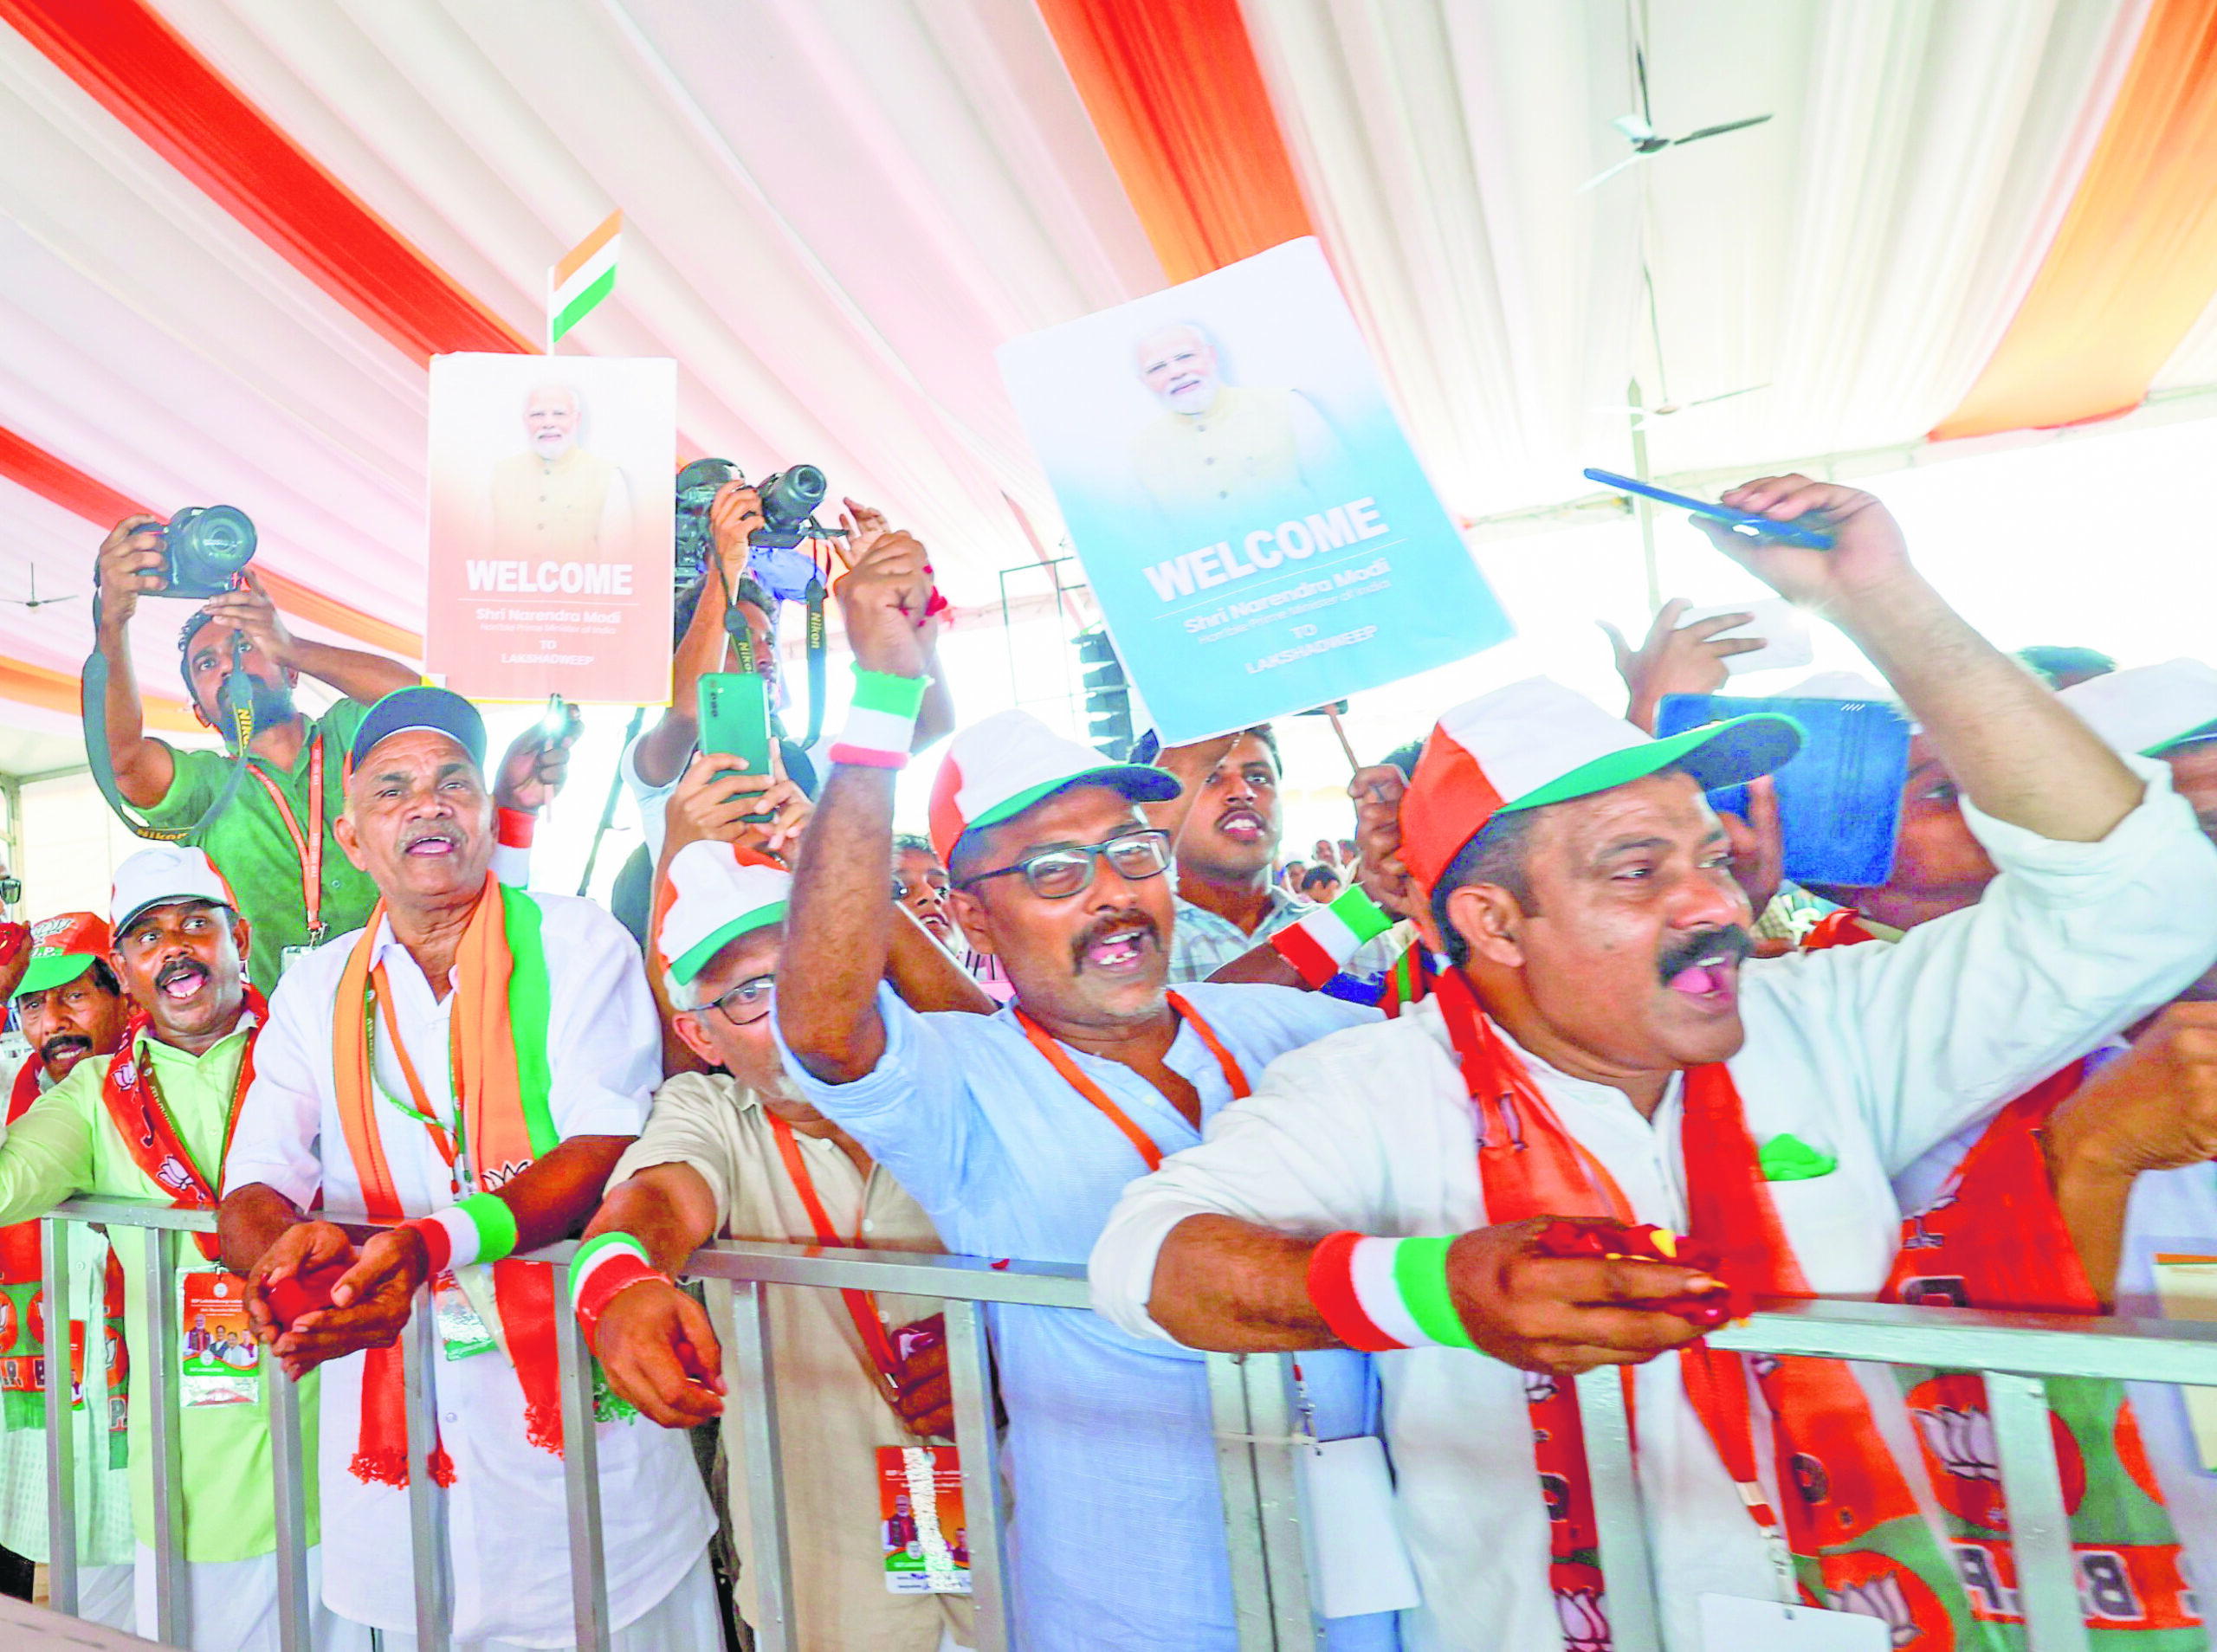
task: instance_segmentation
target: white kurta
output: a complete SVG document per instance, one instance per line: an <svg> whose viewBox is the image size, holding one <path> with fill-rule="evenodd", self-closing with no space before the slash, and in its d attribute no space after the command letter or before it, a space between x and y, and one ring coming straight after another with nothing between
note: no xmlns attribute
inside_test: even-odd
<svg viewBox="0 0 2217 1652"><path fill-rule="evenodd" d="M1839 1160L1831 1175L1769 1186L1803 1270L1818 1294L1867 1297L1884 1282L1901 1216L1888 1180L1921 1153L2177 991L2207 965L2217 939L2217 855L2159 765L2135 761L2149 795L2101 844L2055 843L1965 810L2002 873L1978 907L1920 927L1901 942L1749 963L1742 974L1746 1045L1729 1064L1757 1143L1787 1132ZM1090 1259L1096 1307L1134 1334L1163 1336L1147 1312L1157 1254L1168 1232L1191 1214L1218 1212L1312 1237L1343 1229L1389 1236L1462 1232L1486 1223L1469 1100L1435 1003L1425 1003L1397 1021L1341 1033L1274 1062L1252 1096L1218 1114L1203 1145L1178 1154L1128 1192ZM1403 1525L1426 1604L1404 1621L1406 1647L1553 1652L1562 1641L1547 1579L1548 1526L1537 1487L1521 1372L1467 1351L1422 1349L1378 1356ZM1655 1359L1636 1371L1638 1449L1666 1636L1677 1652L1699 1647L1695 1603L1703 1591L1768 1598L1773 1583L1760 1539L1682 1391L1677 1359ZM1639 1218L1683 1231L1686 1210L1678 1084L1648 1122L1619 1091L1570 1078L1534 1060L1532 1075L1565 1126L1618 1181ZM1916 1460L1897 1405L1878 1415L1904 1462Z"/></svg>
<svg viewBox="0 0 2217 1652"><path fill-rule="evenodd" d="M562 1459L527 1442L523 1390L506 1357L495 1351L433 1364L440 1436L456 1466L446 1514L456 1638L566 1647L573 1639ZM587 900L541 895L544 947L551 984L549 1110L560 1137L637 1134L658 1073L659 1030L637 948L611 917ZM263 1182L305 1209L320 1189L332 1210L361 1210L365 1202L335 1107L332 1030L338 982L359 932L332 941L286 973L255 1052L256 1071L226 1164L226 1189ZM648 1612L673 1591L702 1552L714 1521L685 1437L634 1416L598 1429L610 1618L618 1628ZM409 1519L405 1488L365 1484L348 1469L359 1440L363 1355L325 1366L320 1471L326 1544L325 1597L334 1612L359 1623L401 1631L414 1628ZM454 1125L448 1036L455 993L437 1001L416 962L383 926L374 961L387 970L399 1034L443 1122ZM374 1117L406 1212L423 1215L453 1203L449 1173L429 1133L395 1106L378 1106ZM375 1078L388 1097L409 1094L388 1039L379 1036Z"/></svg>

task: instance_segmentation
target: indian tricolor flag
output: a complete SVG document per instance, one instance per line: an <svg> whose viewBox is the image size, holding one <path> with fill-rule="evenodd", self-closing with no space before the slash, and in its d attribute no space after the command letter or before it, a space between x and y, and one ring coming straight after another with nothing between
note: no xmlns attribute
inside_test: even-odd
<svg viewBox="0 0 2217 1652"><path fill-rule="evenodd" d="M620 210L613 213L549 271L548 351L611 294L615 284L623 216Z"/></svg>

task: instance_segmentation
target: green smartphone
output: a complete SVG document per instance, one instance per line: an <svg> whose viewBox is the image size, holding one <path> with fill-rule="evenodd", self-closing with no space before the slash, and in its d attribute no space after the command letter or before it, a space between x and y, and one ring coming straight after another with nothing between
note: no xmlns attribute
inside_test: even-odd
<svg viewBox="0 0 2217 1652"><path fill-rule="evenodd" d="M744 758L747 775L768 775L773 773L766 679L756 673L709 673L698 679L697 692L700 749L704 752ZM774 817L767 814L744 817L757 824ZM720 770L719 777L739 771Z"/></svg>

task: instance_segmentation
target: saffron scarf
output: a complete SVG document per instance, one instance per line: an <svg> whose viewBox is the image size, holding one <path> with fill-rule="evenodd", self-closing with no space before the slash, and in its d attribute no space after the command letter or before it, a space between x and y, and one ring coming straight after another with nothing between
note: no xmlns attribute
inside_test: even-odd
<svg viewBox="0 0 2217 1652"><path fill-rule="evenodd" d="M0 1320L0 1425L7 1431L41 1427L44 1421L43 1268L40 1221L35 1219L0 1228L0 1297L6 1299ZM110 1248L105 1270L101 1314L108 1368L110 1468L120 1467L124 1460L128 1365L122 1339L124 1304L122 1272L115 1251ZM12 1087L5 1117L12 1126L41 1095L42 1059L35 1053L23 1065ZM71 1322L72 1377L81 1392L87 1350L81 1316Z"/></svg>
<svg viewBox="0 0 2217 1652"><path fill-rule="evenodd" d="M1782 1530L1796 1586L1807 1604L1890 1618L1897 1652L1942 1652L1977 1644L1967 1600L1901 1469L1884 1446L1858 1381L1843 1361L1738 1357L1694 1342L1678 1353L1686 1395L1748 1500L1755 1526ZM1478 1158L1488 1221L1497 1223L1542 1216L1597 1216L1634 1224L1639 1218L1605 1168L1561 1125L1521 1060L1490 1024L1460 971L1446 971L1434 988L1477 1113ZM1716 1271L1736 1296L1812 1296L1770 1196L1730 1074L1719 1063L1687 1071L1682 1132L1691 1239L1723 1260ZM1577 1404L1570 1385L1533 1373L1525 1381L1542 1488L1550 1522L1550 1580L1562 1622L1583 1649L1609 1646L1606 1594ZM1769 1413L1776 1461L1792 1484L1774 1516L1755 1483L1750 1376Z"/></svg>
<svg viewBox="0 0 2217 1652"><path fill-rule="evenodd" d="M268 1017L268 1004L255 987L245 985L242 1020L249 1030L225 1115L219 1153L212 1177L201 1168L185 1142L139 1047L152 1024L144 1010L135 1010L127 1021L122 1047L110 1062L101 1084L102 1104L132 1159L144 1175L169 1195L173 1208L213 1211L220 1202L220 1180L244 1096L253 1083L255 1041ZM203 1232L191 1236L205 1260L218 1262L220 1245L216 1234Z"/></svg>
<svg viewBox="0 0 2217 1652"><path fill-rule="evenodd" d="M1992 1122L1933 1203L1909 1217L1884 1299L1927 1306L2093 1314L2101 1311L2052 1196L2039 1133L2052 1111L2079 1086L2084 1065L2076 1062L2013 1101ZM2046 1384L2090 1645L2156 1652L2201 1652L2210 1642L2180 1566L2180 1546L2122 1384L2104 1379L2064 1377ZM2017 1593L2018 1578L1983 1380L1975 1372L1896 1367L1985 1647L2020 1652L2028 1644Z"/></svg>
<svg viewBox="0 0 2217 1652"><path fill-rule="evenodd" d="M539 907L527 894L504 887L489 874L457 952L450 1054L461 1138L467 1145L474 1191L494 1191L523 1171L559 1142L549 1108L550 1070L546 1047L552 999ZM348 958L339 987L333 1029L336 1110L371 1218L390 1223L430 1212L409 1208L397 1185L379 1133L371 1054L372 958L385 913L380 900ZM530 1443L558 1455L562 1449L552 1268L505 1259L492 1265L495 1303L507 1351L523 1391ZM359 1443L349 1468L365 1483L405 1486L408 1475L403 1356L397 1345L365 1352ZM441 1446L433 1458L434 1478L449 1484L452 1467Z"/></svg>

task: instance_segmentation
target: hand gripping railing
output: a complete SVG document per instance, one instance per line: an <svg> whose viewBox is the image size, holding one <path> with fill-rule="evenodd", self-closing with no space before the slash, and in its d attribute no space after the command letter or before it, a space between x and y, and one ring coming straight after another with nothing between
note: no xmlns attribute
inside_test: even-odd
<svg viewBox="0 0 2217 1652"><path fill-rule="evenodd" d="M2070 1536L2047 1415L2046 1378L2071 1375L2217 1387L2217 1324L2016 1314L1828 1301L1775 1304L1710 1339L1719 1348L1978 1371L1985 1378L2032 1652L2085 1652ZM685 1274L705 1281L740 1379L732 1396L746 1439L759 1652L790 1652L797 1642L765 1287L858 1288L943 1300L979 1648L1003 1652L1013 1646L984 1307L987 1302L1089 1312L1083 1270L1071 1266L721 1241L694 1255ZM51 1601L61 1612L76 1610L74 1437L69 1421L68 1262L73 1222L104 1223L113 1244L144 1246L152 1327L163 1356L134 1371L132 1403L150 1407L157 1610L163 1641L188 1640L177 1377L176 1235L213 1229L213 1216L138 1201L82 1199L61 1206L43 1223ZM1294 1452L1300 1449L1290 1357L1208 1355L1208 1370L1241 1652L1281 1652L1322 1644L1309 1609ZM1576 1379L1617 1652L1661 1652L1655 1591L1622 1392L1614 1367ZM557 1313L574 1614L579 1652L602 1652L611 1644L589 1357L572 1315ZM404 1335L417 1636L421 1652L446 1652L451 1623L443 1563L443 1496L425 1468L434 1442L431 1316L423 1297ZM261 1366L270 1389L281 1642L285 1652L309 1652L305 1480L296 1389L266 1352ZM531 1253L556 1266L555 1300L566 1301L571 1243Z"/></svg>

